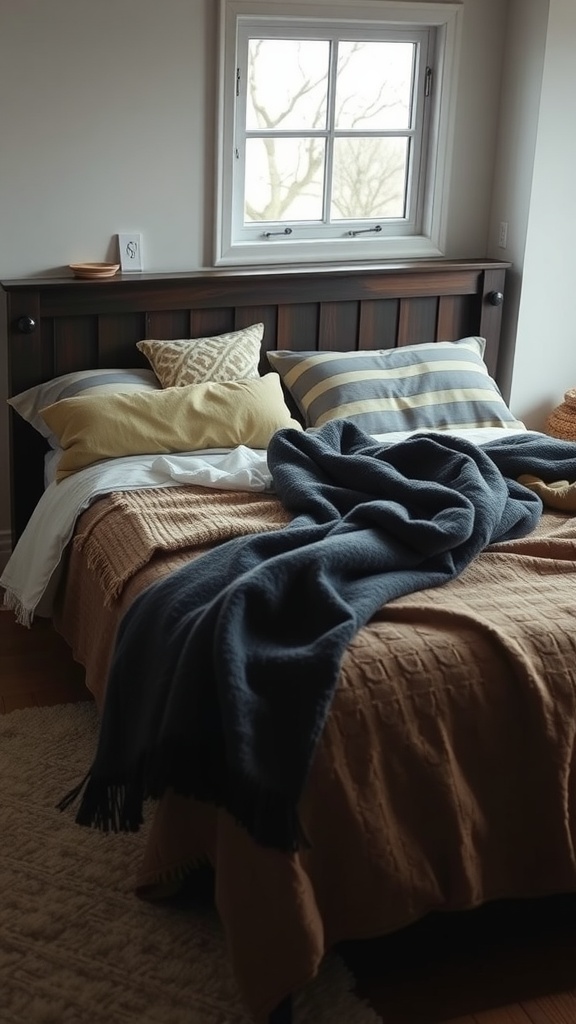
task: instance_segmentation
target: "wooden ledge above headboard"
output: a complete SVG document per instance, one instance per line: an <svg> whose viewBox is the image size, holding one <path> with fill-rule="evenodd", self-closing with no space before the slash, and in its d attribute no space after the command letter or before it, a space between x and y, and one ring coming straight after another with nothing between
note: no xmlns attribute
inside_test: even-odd
<svg viewBox="0 0 576 1024"><path fill-rule="evenodd" d="M163 339L219 334L258 322L265 323L262 369L266 369L265 351L273 348L339 350L382 348L427 341L452 340L469 335L480 335L487 339L485 358L490 372L498 381L500 329L505 276L509 263L490 260L436 260L371 265L303 267L239 270L211 270L169 274L131 273L94 281L77 280L70 276L7 280L0 282L0 324L8 355L8 392L11 396L54 376L80 369L147 365L134 344L145 337ZM44 442L21 418L11 413L11 487L13 537L19 537L42 490Z"/></svg>

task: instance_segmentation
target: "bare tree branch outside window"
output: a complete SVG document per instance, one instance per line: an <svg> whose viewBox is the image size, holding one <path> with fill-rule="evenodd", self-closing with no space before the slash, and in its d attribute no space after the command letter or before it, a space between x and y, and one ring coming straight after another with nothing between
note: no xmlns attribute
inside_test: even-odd
<svg viewBox="0 0 576 1024"><path fill-rule="evenodd" d="M247 128L254 133L247 141L245 215L246 221L321 220L324 214L327 125L330 43L319 40L257 40L251 40L248 65ZM412 72L412 47L405 48L401 73L383 60L394 44L352 42L340 47L334 115L330 220L403 217L409 140L394 127L408 125L410 84ZM283 80L274 83L271 69L276 65ZM369 69L369 81L357 75L360 67ZM321 136L309 134L315 131L324 132Z"/></svg>

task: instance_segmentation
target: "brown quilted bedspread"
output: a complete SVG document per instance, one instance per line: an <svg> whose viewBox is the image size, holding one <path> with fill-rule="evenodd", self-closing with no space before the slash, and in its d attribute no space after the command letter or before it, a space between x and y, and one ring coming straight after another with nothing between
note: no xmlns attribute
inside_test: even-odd
<svg viewBox="0 0 576 1024"><path fill-rule="evenodd" d="M339 940L375 936L401 928L434 909L465 909L496 898L531 897L576 889L575 747L576 729L576 517L548 512L531 537L490 547L456 581L391 602L356 636L342 663L340 683L300 806L301 820L312 846L291 856L257 846L223 811L170 795L158 804L137 885L141 895L160 896L191 866L207 860L216 867L216 897L237 979L248 1006L260 1021L279 1000L314 975L325 951ZM73 549L57 624L87 669L87 685L102 702L110 650L120 616L141 589L199 552L185 541L181 551L148 543L148 554L137 570L128 573L112 601L100 575L87 567L83 542ZM103 499L81 517L78 534L95 533L95 520L104 520L112 499Z"/></svg>

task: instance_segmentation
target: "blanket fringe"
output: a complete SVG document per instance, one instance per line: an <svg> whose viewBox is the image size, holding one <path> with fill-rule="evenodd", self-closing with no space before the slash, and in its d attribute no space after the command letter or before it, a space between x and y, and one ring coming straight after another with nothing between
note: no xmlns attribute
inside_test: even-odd
<svg viewBox="0 0 576 1024"><path fill-rule="evenodd" d="M114 784L95 783L89 771L79 784L67 793L56 806L61 811L68 809L82 793L82 799L75 820L78 825L90 826L105 832L137 832L144 822L142 810L143 795L141 786L129 786Z"/></svg>
<svg viewBox="0 0 576 1024"><path fill-rule="evenodd" d="M225 797L218 799L213 792L208 793L203 786L179 785L167 780L143 783L141 772L127 783L113 783L93 779L91 769L84 778L59 801L56 808L64 812L81 796L81 801L75 820L77 824L95 828L105 832L137 832L143 823L143 805L147 799L159 800L169 787L182 797L195 799L223 808L261 845L274 847L288 853L312 847L310 841L303 828L296 808L289 799L266 793L260 789L240 793L237 788Z"/></svg>
<svg viewBox="0 0 576 1024"><path fill-rule="evenodd" d="M4 593L3 604L8 610L13 611L17 622L27 628L30 628L34 617L34 610L24 606L22 602L13 591L6 589Z"/></svg>
<svg viewBox="0 0 576 1024"><path fill-rule="evenodd" d="M135 558L129 572L119 574L117 568L111 566L108 558L92 535L86 536L82 535L74 539L73 544L74 549L83 552L89 569L99 581L104 593L104 607L111 607L120 594L128 579L146 564L147 560L145 554L139 558Z"/></svg>

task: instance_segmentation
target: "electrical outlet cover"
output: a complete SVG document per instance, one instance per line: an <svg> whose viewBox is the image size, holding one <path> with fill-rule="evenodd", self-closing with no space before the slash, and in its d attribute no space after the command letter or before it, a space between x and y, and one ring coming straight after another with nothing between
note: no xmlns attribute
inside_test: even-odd
<svg viewBox="0 0 576 1024"><path fill-rule="evenodd" d="M118 233L119 256L122 272L142 271L143 267L142 256L142 242L140 233Z"/></svg>

